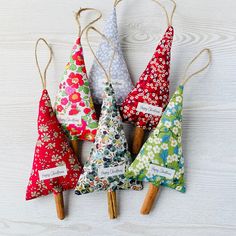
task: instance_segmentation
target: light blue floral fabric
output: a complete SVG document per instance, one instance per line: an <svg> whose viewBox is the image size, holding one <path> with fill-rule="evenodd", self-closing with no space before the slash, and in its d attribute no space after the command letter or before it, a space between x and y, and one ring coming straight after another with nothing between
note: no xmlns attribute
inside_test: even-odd
<svg viewBox="0 0 236 236"><path fill-rule="evenodd" d="M111 79L113 88L114 88L117 103L119 106L133 88L134 87L130 77L128 69L122 52L120 43L119 38L117 22L116 9L114 8L111 14L106 21L104 30L104 34L113 44L112 46L107 40L103 40L99 46L96 56L106 70L109 71L109 69L111 58L114 52L114 46L116 51L116 52L111 68ZM104 88L104 80L105 76L104 72L95 60L94 60L89 76L90 87L94 103L98 104L102 104L102 100Z"/></svg>

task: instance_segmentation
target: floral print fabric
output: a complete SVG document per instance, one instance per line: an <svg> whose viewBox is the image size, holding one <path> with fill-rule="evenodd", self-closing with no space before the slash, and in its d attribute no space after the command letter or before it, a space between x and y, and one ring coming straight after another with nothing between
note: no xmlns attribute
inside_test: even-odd
<svg viewBox="0 0 236 236"><path fill-rule="evenodd" d="M102 64L106 71L109 71L110 61L114 51L114 46L116 50L116 55L112 63L111 70L111 74L112 84L115 91L116 99L118 105L120 105L124 99L133 88L134 87L132 83L122 51L119 39L117 23L116 9L114 8L105 25L104 34L113 44L112 46L107 40L103 40L100 45L96 55L98 59ZM92 66L89 77L91 91L93 99L96 104L102 104L103 95L104 87L104 82L105 73L98 64L96 60L95 60Z"/></svg>
<svg viewBox="0 0 236 236"><path fill-rule="evenodd" d="M77 159L74 155L72 150L69 145L66 136L62 130L60 125L52 108L50 99L47 90L43 90L42 96L40 102L39 108L38 123L38 139L36 144L33 165L26 193L26 201L40 196L47 195L52 192L57 193L62 192L62 191L75 188L77 182L79 178L81 171L81 167ZM64 176L43 180L39 180L39 171L61 166L64 166L65 165L68 173Z"/></svg>
<svg viewBox="0 0 236 236"><path fill-rule="evenodd" d="M181 192L185 192L184 169L184 159L182 153L182 117L183 95L183 87L181 84L175 93L162 116L162 117L157 127L154 131L150 136L147 141L143 146L140 152L135 160L129 168L125 175L127 177L132 179L145 180L151 183L156 186L163 185L177 190ZM151 173L150 168L150 164L163 167L174 170L174 175L172 179L166 178L160 175Z"/></svg>
<svg viewBox="0 0 236 236"><path fill-rule="evenodd" d="M131 161L131 155L128 149L128 145L126 140L125 135L121 122L121 118L116 103L115 98L114 91L111 84L107 82L105 85L106 87L105 92L105 96L100 116L98 129L93 148L92 148L89 160L85 163L84 168L84 173L80 176L75 192L77 194L83 194L95 191L104 190L111 190L126 189L130 188L138 190L143 187L139 184L138 184L133 180L130 181L124 177L124 174L114 176L100 177L98 173L100 168L105 168L114 167L118 166L125 165L125 170L130 165Z"/></svg>
<svg viewBox="0 0 236 236"><path fill-rule="evenodd" d="M79 139L83 140L94 141L95 136L98 123L93 103L90 92L89 86L83 54L83 50L81 45L80 38L78 38L73 48L71 53L70 60L66 66L64 74L59 86L59 90L56 98L55 107L57 117L62 126L72 140L76 140Z"/></svg>
<svg viewBox="0 0 236 236"><path fill-rule="evenodd" d="M164 36L158 45L154 54L148 65L134 88L123 102L121 106L121 113L124 121L126 121L135 124L135 126L140 127L144 129L150 130L156 127L159 121L160 116L146 113L138 110L137 109L139 103L143 103L164 109L169 101L169 79L168 81L170 67L171 49L173 38L174 30L172 26L169 26L166 31Z"/></svg>

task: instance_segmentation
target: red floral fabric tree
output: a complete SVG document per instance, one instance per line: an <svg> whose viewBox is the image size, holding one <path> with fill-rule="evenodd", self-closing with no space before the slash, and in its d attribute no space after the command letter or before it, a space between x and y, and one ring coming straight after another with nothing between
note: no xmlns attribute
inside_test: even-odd
<svg viewBox="0 0 236 236"><path fill-rule="evenodd" d="M165 108L168 103L169 99L169 80L168 80L170 68L171 50L172 43L173 39L174 30L172 26L169 26L166 31L163 37L157 47L153 56L147 66L145 70L142 74L134 89L129 93L127 97L122 104L121 109L123 120L132 123L136 126L144 129L145 130L150 130L156 127L160 119L162 110Z"/></svg>
<svg viewBox="0 0 236 236"><path fill-rule="evenodd" d="M59 219L64 219L65 215L64 212L63 191L75 188L77 182L81 173L82 168L69 144L66 136L59 123L51 105L50 97L46 89L46 73L52 59L52 50L46 40L41 38L36 42L35 51L35 55L37 67L40 75L43 87L42 95L39 103L38 126L38 139L36 144L32 168L26 192L26 200L30 200L38 197L47 195L53 192L56 203L57 214ZM50 52L50 58L43 74L39 65L37 54L37 48L40 41L45 43Z"/></svg>
<svg viewBox="0 0 236 236"><path fill-rule="evenodd" d="M78 140L78 139L90 141L94 141L98 124L96 115L93 103L90 92L89 86L83 54L80 37L76 41L71 53L70 60L66 65L62 80L59 86L59 90L56 98L55 107L56 114L59 121L71 140Z"/></svg>
<svg viewBox="0 0 236 236"><path fill-rule="evenodd" d="M40 196L47 195L52 192L56 194L60 193L65 190L74 189L81 173L81 167L77 159L74 155L73 151L70 147L66 137L60 125L52 108L50 99L47 90L43 90L39 105L38 126L38 139L36 144L33 165L26 193L26 201ZM44 173L46 169L48 172ZM53 178L47 178L47 176Z"/></svg>

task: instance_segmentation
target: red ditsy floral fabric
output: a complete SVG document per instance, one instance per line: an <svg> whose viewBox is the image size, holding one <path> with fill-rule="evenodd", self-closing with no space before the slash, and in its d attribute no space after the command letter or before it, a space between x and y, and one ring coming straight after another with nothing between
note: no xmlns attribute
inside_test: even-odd
<svg viewBox="0 0 236 236"><path fill-rule="evenodd" d="M141 128L150 130L156 127L159 121L160 117L161 116L157 116L137 111L138 103L145 103L154 106L160 107L164 109L167 105L169 100L169 82L168 80L170 67L171 49L173 38L174 30L172 26L169 26L166 31L163 38L158 45L154 54L148 65L143 73L140 78L135 87L129 94L122 104L121 108L121 113L124 121L132 123Z"/></svg>
<svg viewBox="0 0 236 236"><path fill-rule="evenodd" d="M43 90L42 95L39 106L38 125L38 139L36 144L34 157L32 169L31 174L27 188L26 195L26 201L40 196L47 195L52 192L57 193L67 190L75 188L78 180L81 173L82 168L69 145L68 141L60 125L52 108L50 99L47 90ZM67 173L65 176L57 177L49 179L44 180L40 180L39 175L39 171L57 167L66 165Z"/></svg>

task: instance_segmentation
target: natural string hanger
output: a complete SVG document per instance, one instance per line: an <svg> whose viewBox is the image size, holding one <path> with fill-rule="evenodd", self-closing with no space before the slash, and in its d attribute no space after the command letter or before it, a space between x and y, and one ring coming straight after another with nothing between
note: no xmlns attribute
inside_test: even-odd
<svg viewBox="0 0 236 236"><path fill-rule="evenodd" d="M111 78L110 80L111 74L111 69L113 61L115 57L116 51L114 45L107 37L94 27L92 26L91 26L87 29L86 33L86 37L88 45L95 59L100 66L104 72L106 76L107 82L111 82ZM97 57L90 43L88 35L90 30L93 30L94 31L103 37L108 43L112 45L113 51L112 57L111 60L108 71L108 74L107 72L103 65L102 64Z"/></svg>
<svg viewBox="0 0 236 236"><path fill-rule="evenodd" d="M173 0L168 0L172 2L174 6L173 5L173 9L171 13L170 18L168 12L165 6L162 4L157 0L151 0L154 1L156 3L164 10L166 17L168 25L168 26L172 26L173 15L174 15L176 8L176 2Z"/></svg>
<svg viewBox="0 0 236 236"><path fill-rule="evenodd" d="M80 10L75 14L76 20L78 24L79 33L79 37L81 37L86 29L96 22L100 19L102 18L102 14L101 11L98 10L94 8L80 8ZM80 17L82 12L86 12L84 11L94 11L98 13L98 17L97 17L83 28L83 31L82 29L80 21Z"/></svg>
<svg viewBox="0 0 236 236"><path fill-rule="evenodd" d="M114 8L115 7L123 0L115 0L114 4Z"/></svg>
<svg viewBox="0 0 236 236"><path fill-rule="evenodd" d="M46 76L48 68L52 60L52 49L44 38L39 38L36 43L35 46L35 55L36 65L39 72L43 88L44 89L46 89ZM47 64L46 65L44 72L42 73L39 63L38 58L38 44L41 42L45 43L45 44L49 50L50 54L50 56Z"/></svg>
<svg viewBox="0 0 236 236"><path fill-rule="evenodd" d="M172 26L170 25L172 25L173 16L176 9L176 2L174 0L170 0L174 5L173 10L172 10L170 18L169 17L168 13L165 7L157 0L151 0L153 1L159 5L164 11L166 16L168 25ZM114 7L118 7L116 6L123 0L115 0L114 5Z"/></svg>
<svg viewBox="0 0 236 236"><path fill-rule="evenodd" d="M191 78L198 74L202 72L210 65L212 58L211 50L207 48L206 48L202 50L201 50L191 61L188 65L185 70L184 77L183 81L182 81L181 85L185 85ZM205 51L208 55L208 61L206 65L197 71L193 73L188 76L187 75L189 69L192 65Z"/></svg>

